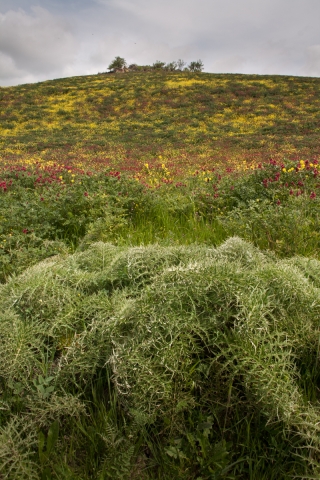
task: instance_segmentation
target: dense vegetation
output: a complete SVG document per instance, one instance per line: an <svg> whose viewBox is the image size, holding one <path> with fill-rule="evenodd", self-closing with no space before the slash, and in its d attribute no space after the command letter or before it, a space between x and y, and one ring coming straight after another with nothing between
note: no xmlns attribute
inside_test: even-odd
<svg viewBox="0 0 320 480"><path fill-rule="evenodd" d="M145 162L151 166L164 163L171 173L182 173L197 168L220 164L227 167L235 167L244 161L256 164L272 157L280 160L284 158L312 160L313 155L319 155L320 103L320 81L316 78L246 75L216 75L201 73L155 71L146 73L136 72L70 78L0 89L0 112L2 161L10 163L21 159L22 163L29 162L50 162L92 169L106 167L140 173Z"/></svg>
<svg viewBox="0 0 320 480"><path fill-rule="evenodd" d="M220 479L267 480L320 477L319 410L320 290L319 139L319 79L154 72L133 72L72 79L0 89L3 134L0 186L0 479L51 479L170 479L203 480ZM296 121L289 121L289 102Z"/></svg>

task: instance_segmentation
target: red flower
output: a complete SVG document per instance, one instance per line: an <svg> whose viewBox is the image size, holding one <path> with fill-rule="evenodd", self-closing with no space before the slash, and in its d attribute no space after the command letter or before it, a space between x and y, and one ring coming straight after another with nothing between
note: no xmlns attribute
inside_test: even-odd
<svg viewBox="0 0 320 480"><path fill-rule="evenodd" d="M314 199L316 197L316 193L315 192L311 192L310 197L310 199Z"/></svg>
<svg viewBox="0 0 320 480"><path fill-rule="evenodd" d="M88 197L88 192L84 192L84 196L87 197Z"/></svg>

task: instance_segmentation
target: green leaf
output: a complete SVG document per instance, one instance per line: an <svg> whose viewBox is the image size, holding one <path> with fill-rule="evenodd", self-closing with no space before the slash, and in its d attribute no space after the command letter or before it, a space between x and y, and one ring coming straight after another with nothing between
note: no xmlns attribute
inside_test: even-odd
<svg viewBox="0 0 320 480"><path fill-rule="evenodd" d="M57 442L59 434L59 423L56 419L51 425L48 432L47 441L47 454L49 455L55 446Z"/></svg>
<svg viewBox="0 0 320 480"><path fill-rule="evenodd" d="M48 384L55 378L52 376L48 377L45 378L43 383Z"/></svg>
<svg viewBox="0 0 320 480"><path fill-rule="evenodd" d="M42 394L45 394L45 389L42 384L38 385L37 386L38 391Z"/></svg>
<svg viewBox="0 0 320 480"><path fill-rule="evenodd" d="M38 435L38 450L40 462L41 464L45 462L46 456L43 450L44 450L45 442L45 436L43 432L41 430Z"/></svg>
<svg viewBox="0 0 320 480"><path fill-rule="evenodd" d="M46 467L43 471L41 476L41 480L51 480L52 478L51 470L50 467Z"/></svg>

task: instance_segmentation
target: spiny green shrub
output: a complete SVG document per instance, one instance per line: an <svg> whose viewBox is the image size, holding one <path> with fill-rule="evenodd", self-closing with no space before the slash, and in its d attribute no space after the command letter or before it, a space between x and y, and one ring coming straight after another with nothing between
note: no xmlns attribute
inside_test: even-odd
<svg viewBox="0 0 320 480"><path fill-rule="evenodd" d="M99 242L72 255L54 257L26 270L0 287L0 377L2 393L0 417L0 471L4 478L81 478L161 478L194 479L269 478L276 479L317 477L320 473L319 461L320 445L318 385L320 380L318 361L320 346L319 316L320 312L319 261L302 257L280 260L272 253L264 253L235 236L216 248L196 245L167 247L157 245L126 247ZM51 448L45 446L58 425L60 433Z"/></svg>

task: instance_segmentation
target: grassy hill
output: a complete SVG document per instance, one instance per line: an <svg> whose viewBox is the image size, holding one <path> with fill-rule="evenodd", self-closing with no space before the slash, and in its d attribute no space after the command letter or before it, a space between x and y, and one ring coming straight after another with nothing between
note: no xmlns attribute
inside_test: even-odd
<svg viewBox="0 0 320 480"><path fill-rule="evenodd" d="M83 77L76 77L0 89L1 162L26 158L64 163L100 167L111 166L136 172L147 162L152 165L160 155L170 168L179 171L220 162L233 165L243 160L256 163L272 156L309 159L320 154L319 140L320 126L320 79L276 76L198 74L179 72L132 72L124 74L105 74Z"/></svg>
<svg viewBox="0 0 320 480"><path fill-rule="evenodd" d="M320 300L320 159L319 138L320 116L320 79L286 77L150 72L80 77L0 89L1 154L0 163L0 478L8 480L239 480L277 480L320 478L319 417L320 413L319 324Z"/></svg>

